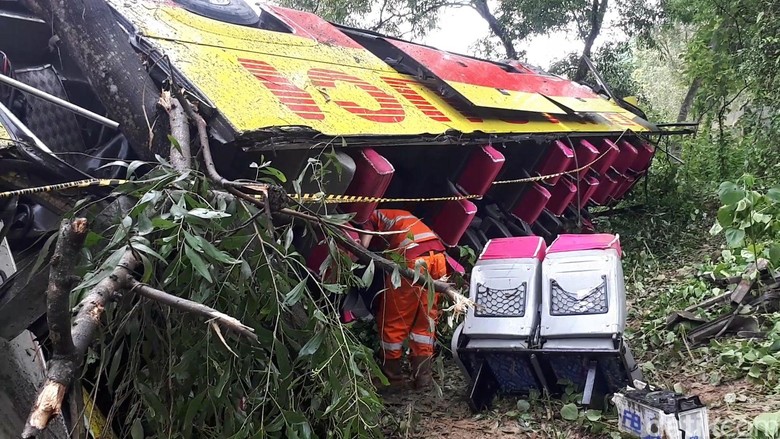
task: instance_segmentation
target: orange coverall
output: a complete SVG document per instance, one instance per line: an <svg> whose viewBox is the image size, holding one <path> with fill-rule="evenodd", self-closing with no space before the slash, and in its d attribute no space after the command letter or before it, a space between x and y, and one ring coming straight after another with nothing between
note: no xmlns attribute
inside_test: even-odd
<svg viewBox="0 0 780 439"><path fill-rule="evenodd" d="M434 354L435 332L435 325L438 315L438 292L434 296L434 302L429 310L429 293L422 287L413 285L403 277L398 288L393 287L391 276L387 275L385 282L385 290L379 296L376 319L381 338L382 355L386 360L400 359L402 355L402 345L408 336L413 357L430 357ZM374 211L365 228L383 232L408 230L404 233L382 236L386 249L404 255L408 267L414 270L417 259L423 260L432 278L438 279L446 275L447 271L443 245L433 231L408 211L391 209L383 209Z"/></svg>

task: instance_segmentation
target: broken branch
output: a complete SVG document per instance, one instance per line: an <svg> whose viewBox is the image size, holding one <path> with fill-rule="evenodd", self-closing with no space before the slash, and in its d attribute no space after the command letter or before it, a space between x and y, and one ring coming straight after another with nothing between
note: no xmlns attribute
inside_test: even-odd
<svg viewBox="0 0 780 439"><path fill-rule="evenodd" d="M74 285L74 270L87 233L87 219L77 218L72 221L63 220L52 259L48 286L46 291L47 303L47 317L53 354L47 369L47 378L28 417L22 437L33 437L43 431L54 416L61 414L63 400L73 380L76 368L75 348L71 333L70 312L70 292Z"/></svg>
<svg viewBox="0 0 780 439"><path fill-rule="evenodd" d="M138 281L129 276L123 280L123 286L128 290L136 293L141 296L169 306L178 310L202 316L209 320L213 320L220 325L225 328L235 332L252 340L257 342L257 336L254 332L254 329L242 323L237 319L231 316L225 314L203 304L179 297L151 287Z"/></svg>
<svg viewBox="0 0 780 439"><path fill-rule="evenodd" d="M389 274L398 269L400 275L405 278L411 283L416 285L425 287L427 283L425 277L417 276L416 280L414 271L407 267L401 266L379 255L364 248L336 229L334 235L350 252L356 255L361 262L366 263L373 261L375 265L379 267L384 271ZM434 290L446 296L454 305L454 311L457 313L465 311L466 308L471 305L470 301L457 290L448 283L438 280L433 280L433 284Z"/></svg>
<svg viewBox="0 0 780 439"><path fill-rule="evenodd" d="M191 169L192 158L190 144L190 135L189 124L184 110L180 102L175 101L172 99L170 91L162 91L159 103L162 108L166 110L170 120L171 135L176 141L176 145L171 141L169 160L174 169L180 172L184 172Z"/></svg>

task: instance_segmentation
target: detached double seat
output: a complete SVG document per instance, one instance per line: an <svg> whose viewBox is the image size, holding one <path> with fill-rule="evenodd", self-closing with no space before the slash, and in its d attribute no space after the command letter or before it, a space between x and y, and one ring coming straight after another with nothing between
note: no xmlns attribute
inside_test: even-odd
<svg viewBox="0 0 780 439"><path fill-rule="evenodd" d="M472 272L469 297L475 304L453 336L452 350L461 369L470 380L469 398L472 408L478 411L489 406L496 393L527 394L533 389L545 389L554 394L560 394L566 388L560 383L572 383L583 395L583 404L599 403L599 396L614 392L637 379L641 379L641 375L623 338L626 318L626 306L619 240L617 236L606 234L560 235L548 248L541 237L524 237L493 239L486 246Z"/></svg>

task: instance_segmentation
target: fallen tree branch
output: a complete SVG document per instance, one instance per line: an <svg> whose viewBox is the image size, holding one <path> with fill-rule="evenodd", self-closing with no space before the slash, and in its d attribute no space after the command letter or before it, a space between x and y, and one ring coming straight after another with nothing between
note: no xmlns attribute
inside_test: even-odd
<svg viewBox="0 0 780 439"><path fill-rule="evenodd" d="M46 291L47 303L47 317L53 354L47 368L47 378L39 393L26 422L22 437L34 437L45 429L51 419L61 414L63 399L75 376L76 364L75 349L71 333L69 294L75 283L73 274L82 247L87 234L87 219L79 218L72 221L63 219L54 253L50 263L49 283Z"/></svg>
<svg viewBox="0 0 780 439"><path fill-rule="evenodd" d="M221 326L248 338L254 341L258 340L253 328L243 324L239 320L200 303L176 296L151 287L138 281L133 278L128 276L122 282L124 288L141 296L169 306L178 310L199 315L215 322Z"/></svg>
<svg viewBox="0 0 780 439"><path fill-rule="evenodd" d="M356 255L361 262L366 263L374 262L374 264L389 274L398 269L400 275L405 278L411 283L419 286L426 287L427 280L422 276L417 276L417 280L413 270L407 267L401 266L394 262L364 248L342 233L338 230L334 230L334 235L338 241L351 252ZM463 295L449 283L438 280L433 280L433 284L434 290L446 296L453 304L453 308L454 312L459 313L464 312L468 307L472 305L471 301Z"/></svg>
<svg viewBox="0 0 780 439"><path fill-rule="evenodd" d="M78 306L78 312L71 326L68 299L74 278L71 274L84 239L72 236L75 228L86 236L86 220L80 219L63 225L53 260L50 286L47 294L56 289L53 296L60 301L64 295L65 311L64 319L61 312L48 316L51 323L53 318L59 319L52 331L62 330L63 336L52 335L55 353L48 366L48 379L40 391L22 435L23 439L36 437L44 430L54 416L61 413L62 403L80 369L89 347L95 337L107 304L120 296L119 292L132 291L139 295L183 311L204 317L225 328L257 341L254 329L243 324L237 319L202 304L178 297L138 282L133 276L133 272L140 262L131 248L127 249L110 275L98 283L84 298ZM70 350L67 358L58 358L56 349L63 349L70 339ZM67 289L63 289L62 279L67 279ZM65 256L58 259L58 255Z"/></svg>
<svg viewBox="0 0 780 439"><path fill-rule="evenodd" d="M53 381L47 380L40 392L24 430L22 434L22 438L32 438L40 434L46 427L53 416L60 413L62 402L73 380L80 368L89 346L93 341L103 313L108 302L114 299L119 288L117 281L117 268L112 274L97 284L80 303L78 312L71 327L71 333L74 349L72 356L71 369L67 377L68 381L52 385ZM120 265L125 269L132 270L138 263L132 252L127 252L120 261ZM48 365L49 374L53 368L57 366L57 361L53 360Z"/></svg>
<svg viewBox="0 0 780 439"><path fill-rule="evenodd" d="M162 91L159 103L169 116L171 131L171 135L176 141L178 145L171 143L169 160L174 169L180 172L184 172L191 169L192 159L190 143L190 135L189 124L184 110L180 102L172 100L171 91Z"/></svg>

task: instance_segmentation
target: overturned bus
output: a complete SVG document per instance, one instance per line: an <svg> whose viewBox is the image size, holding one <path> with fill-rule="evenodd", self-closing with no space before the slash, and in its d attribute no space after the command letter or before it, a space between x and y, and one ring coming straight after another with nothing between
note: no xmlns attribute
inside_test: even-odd
<svg viewBox="0 0 780 439"><path fill-rule="evenodd" d="M425 220L447 246L467 245L479 251L492 239L538 235L549 242L563 232L589 229L588 208L618 203L647 172L656 151L652 138L669 133L644 118L642 111L610 94L605 83L595 88L563 79L517 61L495 62L452 53L376 33L332 24L311 13L235 0L107 0L112 15L132 43L132 50L144 59L149 75L161 89L172 78L207 118L217 167L227 178L255 178L251 163L269 161L287 177L286 190L300 201L311 201L327 211L353 214L352 222L360 226L377 207L403 206ZM130 143L120 127L75 114L64 102L105 116L105 105L43 16L37 16L16 1L0 2L0 74L43 93L39 95L0 82L0 192L91 178L116 178L118 170L101 166L108 161L137 159L146 146ZM0 337L10 340L45 331L43 279L24 275L38 255L42 237L56 231L62 214L74 206L77 191L35 193L1 200L2 240L10 245L5 264L19 268L21 275L3 271L0 289ZM300 187L294 187L291 179L303 173ZM16 404L23 411L31 404Z"/></svg>

